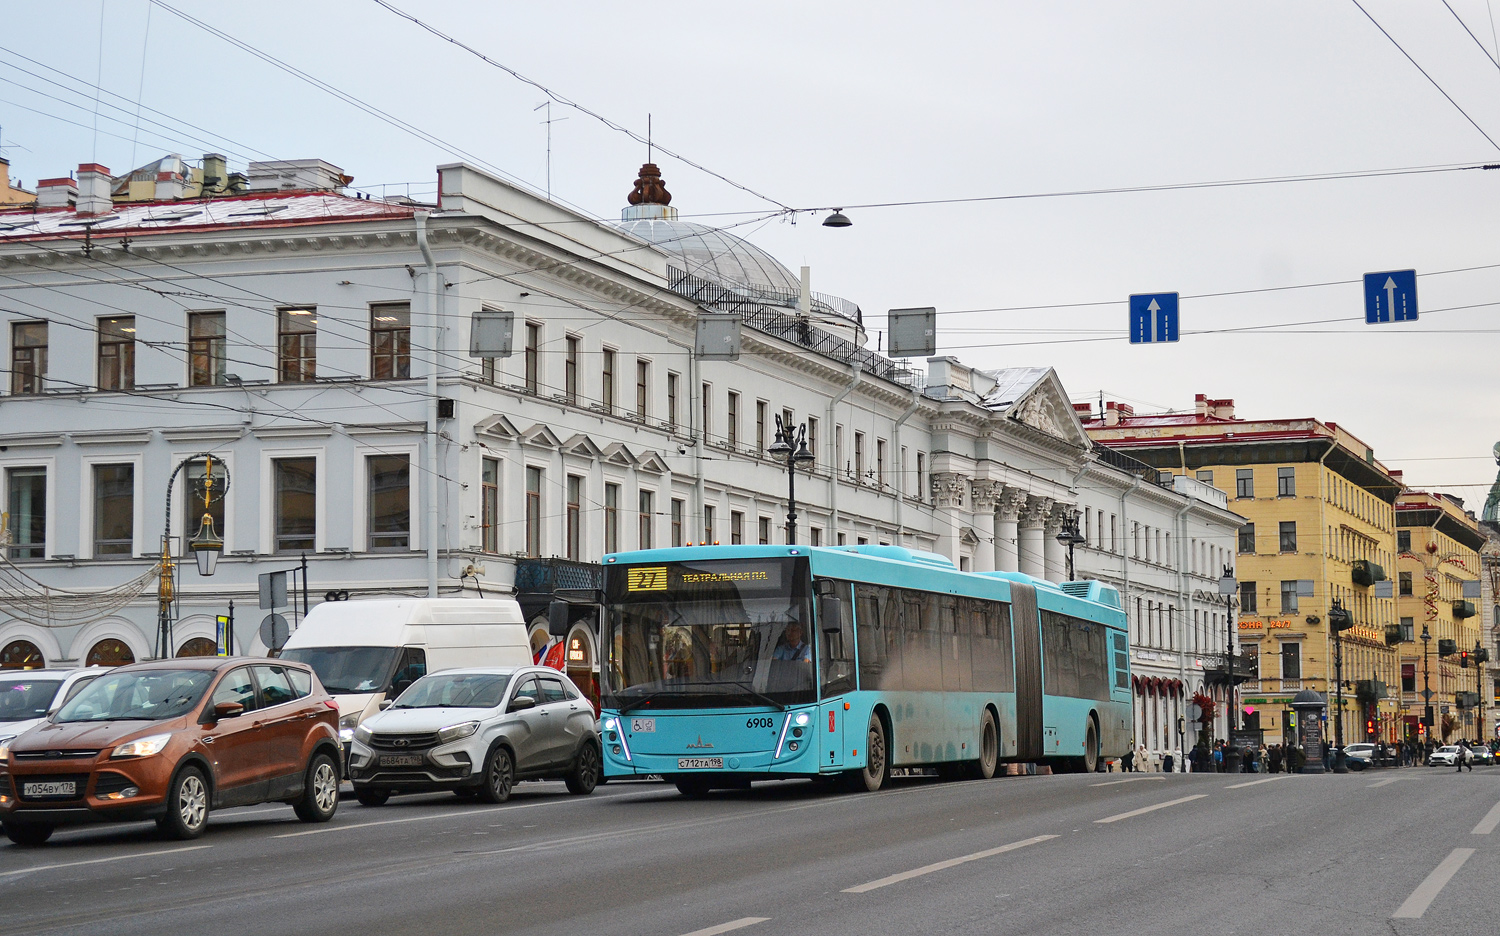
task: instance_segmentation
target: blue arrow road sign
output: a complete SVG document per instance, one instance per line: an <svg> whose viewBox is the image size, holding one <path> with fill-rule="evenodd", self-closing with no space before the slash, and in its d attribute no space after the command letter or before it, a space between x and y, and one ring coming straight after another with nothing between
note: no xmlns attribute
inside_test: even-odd
<svg viewBox="0 0 1500 936"><path fill-rule="evenodd" d="M1178 293L1170 293L1133 295L1129 297L1130 325L1130 343L1176 342L1179 338Z"/></svg>
<svg viewBox="0 0 1500 936"><path fill-rule="evenodd" d="M1367 324L1375 324L1417 320L1418 312L1415 270L1406 270L1364 274L1365 313Z"/></svg>

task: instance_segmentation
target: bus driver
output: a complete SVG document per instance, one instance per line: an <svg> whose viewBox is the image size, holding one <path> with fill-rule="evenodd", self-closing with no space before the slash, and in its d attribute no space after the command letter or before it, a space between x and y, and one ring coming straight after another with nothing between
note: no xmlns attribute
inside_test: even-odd
<svg viewBox="0 0 1500 936"><path fill-rule="evenodd" d="M797 622L791 622L786 625L781 638L773 653L773 660L811 662L811 647L803 640L803 626Z"/></svg>

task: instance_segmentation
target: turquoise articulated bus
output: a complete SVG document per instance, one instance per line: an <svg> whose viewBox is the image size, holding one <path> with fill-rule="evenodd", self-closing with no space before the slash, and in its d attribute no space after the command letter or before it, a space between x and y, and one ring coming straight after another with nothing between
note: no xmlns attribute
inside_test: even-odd
<svg viewBox="0 0 1500 936"><path fill-rule="evenodd" d="M1016 573L961 572L945 557L898 547L702 546L611 554L604 559L602 722L606 776L664 775L688 796L765 779L840 778L859 790L878 790L896 767L933 767L943 778L992 777L1003 762L1038 762L1066 771L1093 770L1100 757L1122 755L1131 743L1131 691L1126 621L1116 590L1096 582L1051 583Z"/></svg>

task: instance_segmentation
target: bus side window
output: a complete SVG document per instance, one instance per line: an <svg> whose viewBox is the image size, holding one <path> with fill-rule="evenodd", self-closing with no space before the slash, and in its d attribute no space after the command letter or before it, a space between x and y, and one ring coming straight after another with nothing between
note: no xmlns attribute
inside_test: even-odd
<svg viewBox="0 0 1500 936"><path fill-rule="evenodd" d="M847 582L835 582L831 594L837 597L840 614L838 632L824 630L828 623L821 621L817 622L821 644L819 658L822 680L822 697L829 697L855 690L854 659L853 602L851 585Z"/></svg>
<svg viewBox="0 0 1500 936"><path fill-rule="evenodd" d="M960 610L960 602L968 601L951 595L938 595L937 599L939 619L942 677L942 683L944 691L969 691L972 686L972 666L970 654L970 629L968 625L968 615Z"/></svg>
<svg viewBox="0 0 1500 936"><path fill-rule="evenodd" d="M895 627L895 603L891 601L889 588L859 583L856 587L857 632L859 661L859 684L862 691L900 688L899 630Z"/></svg>

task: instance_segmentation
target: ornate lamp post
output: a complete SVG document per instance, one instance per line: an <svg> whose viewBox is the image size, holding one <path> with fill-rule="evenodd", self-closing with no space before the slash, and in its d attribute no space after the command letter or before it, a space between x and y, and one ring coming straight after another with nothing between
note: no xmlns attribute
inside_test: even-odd
<svg viewBox="0 0 1500 936"><path fill-rule="evenodd" d="M1233 609L1235 597L1238 591L1238 582L1229 566L1225 566L1218 585L1219 594L1224 597L1226 604L1226 643L1225 650L1226 672L1226 743L1223 762L1225 773L1238 773L1240 768L1240 756L1233 743L1233 733L1237 726L1237 705L1234 682L1234 632Z"/></svg>
<svg viewBox="0 0 1500 936"><path fill-rule="evenodd" d="M1335 722L1335 745L1333 767L1333 773L1348 773L1343 743L1343 723L1344 717L1342 667L1342 632L1353 626L1352 615L1342 605L1340 599L1334 599L1328 613L1328 624L1335 637L1335 652L1337 715Z"/></svg>
<svg viewBox="0 0 1500 936"><path fill-rule="evenodd" d="M1078 529L1078 512L1063 512L1062 519L1062 527L1056 538L1058 542L1067 548L1067 581L1073 581L1075 576L1074 551L1076 545L1086 544L1087 540Z"/></svg>
<svg viewBox="0 0 1500 936"><path fill-rule="evenodd" d="M181 462L169 477L166 494L165 518L158 595L158 630L157 659L172 657L171 605L175 597L175 565L171 552L171 523L172 491L177 475L185 468L201 459L204 466L204 476L201 488L204 514L198 532L188 543L188 547L194 554L200 576L212 576L224 546L223 540L216 532L210 511L211 502L222 498L229 484L229 474L224 462L210 453L199 453ZM222 482L215 491L215 465L222 474Z"/></svg>
<svg viewBox="0 0 1500 936"><path fill-rule="evenodd" d="M795 482L796 470L799 465L805 467L810 466L816 458L806 445L806 422L795 426L786 422L779 413L775 418L777 427L775 440L767 449L768 453L778 460L786 462L788 476L788 507L786 533L788 545L796 545L796 517Z"/></svg>
<svg viewBox="0 0 1500 936"><path fill-rule="evenodd" d="M1420 637L1424 647L1423 657L1424 701L1424 708L1423 723L1427 730L1427 738L1431 739L1434 726L1434 710L1431 704L1430 675L1429 656L1431 636L1428 626L1425 622Z"/></svg>

